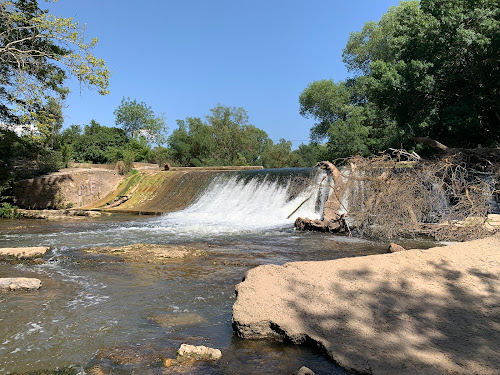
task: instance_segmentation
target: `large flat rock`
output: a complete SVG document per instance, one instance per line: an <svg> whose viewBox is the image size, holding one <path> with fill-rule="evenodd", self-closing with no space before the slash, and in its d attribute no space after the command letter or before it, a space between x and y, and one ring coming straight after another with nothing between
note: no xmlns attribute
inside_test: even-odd
<svg viewBox="0 0 500 375"><path fill-rule="evenodd" d="M41 285L41 280L34 278L30 278L19 277L15 278L0 278L0 289L11 290L33 290L40 289Z"/></svg>
<svg viewBox="0 0 500 375"><path fill-rule="evenodd" d="M19 248L0 248L0 259L7 259L11 258L20 259L30 259L40 257L42 256L50 250L50 247L21 247Z"/></svg>
<svg viewBox="0 0 500 375"><path fill-rule="evenodd" d="M244 281L236 286L237 298L233 308L233 326L240 336L248 338L262 338L267 337L301 343L312 340L324 348L330 357L344 368L362 373L385 374L500 374L500 236L485 239L424 250L412 250L395 253L319 262L293 262L282 266L270 265L260 266L249 271Z"/></svg>

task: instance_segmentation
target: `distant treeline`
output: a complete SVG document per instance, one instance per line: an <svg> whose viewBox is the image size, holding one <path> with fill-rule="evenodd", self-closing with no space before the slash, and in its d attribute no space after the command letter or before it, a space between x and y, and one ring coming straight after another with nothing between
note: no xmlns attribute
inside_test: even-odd
<svg viewBox="0 0 500 375"><path fill-rule="evenodd" d="M55 138L51 142L54 151L60 153L61 162L67 165L70 161L95 163L138 162L157 163L161 165L168 163L175 166L261 165L267 168L296 167L313 165L315 160L304 146L292 152L292 142L282 139L276 144L269 138L266 132L248 123L248 113L242 108L236 108L219 105L210 110L210 114L204 119L190 117L184 120L177 120L177 128L166 139L163 145L154 144L150 141L151 131L145 127L139 127L134 134L123 127L111 127L103 126L93 120L86 126L73 125L65 129L59 134L50 135Z"/></svg>

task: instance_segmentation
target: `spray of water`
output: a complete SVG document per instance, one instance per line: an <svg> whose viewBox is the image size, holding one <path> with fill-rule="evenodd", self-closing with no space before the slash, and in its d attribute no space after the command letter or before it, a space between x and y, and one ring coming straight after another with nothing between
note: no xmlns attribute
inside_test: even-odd
<svg viewBox="0 0 500 375"><path fill-rule="evenodd" d="M198 233L256 231L272 228L291 226L298 215L314 219L321 217L324 200L328 197L324 190L319 188L319 183L324 176L321 171L314 171L308 176L298 176L291 173L287 176L280 175L278 179L272 173L261 174L248 178L237 174L229 175L222 175L215 178L199 199L186 209L165 215L161 220L163 227L181 227L185 231L194 231ZM296 182L301 179L300 183Z"/></svg>

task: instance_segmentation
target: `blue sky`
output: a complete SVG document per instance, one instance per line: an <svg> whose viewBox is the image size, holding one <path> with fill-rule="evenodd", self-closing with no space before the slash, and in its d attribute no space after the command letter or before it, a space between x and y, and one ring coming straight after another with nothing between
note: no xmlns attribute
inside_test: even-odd
<svg viewBox="0 0 500 375"><path fill-rule="evenodd" d="M282 138L292 140L294 149L302 143L308 143L310 129L314 122L299 115L298 97L311 81L323 79L343 80L349 75L340 58L350 32L359 31L365 22L372 20L377 21L391 6L399 4L397 0L302 0L142 0L60 0L56 4L41 4L55 15L74 18L78 22L86 24L86 36L100 38L95 51L96 56L104 59L113 73L110 83L110 95L103 96L79 86L76 82L70 82L71 93L66 102L64 127L74 124L85 125L93 119L105 126L115 126L113 112L120 104L123 97L144 101L158 114L166 114L170 134L176 127L175 120L190 117L203 117L217 104L245 108L249 114L250 123L264 130L275 142Z"/></svg>

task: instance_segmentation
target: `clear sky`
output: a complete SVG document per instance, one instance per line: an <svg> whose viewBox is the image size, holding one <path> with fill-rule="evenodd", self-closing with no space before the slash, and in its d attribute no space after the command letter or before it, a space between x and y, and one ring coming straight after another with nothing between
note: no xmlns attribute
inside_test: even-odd
<svg viewBox="0 0 500 375"><path fill-rule="evenodd" d="M70 84L72 92L66 102L64 126L88 124L92 118L104 126L115 126L113 112L120 104L123 97L144 101L156 114L165 113L170 134L176 127L175 120L190 117L203 117L217 104L244 108L248 111L250 123L266 131L271 139L277 141L281 138L292 140L294 149L302 143L308 143L310 129L314 121L299 116L298 97L311 81L323 79L343 80L349 75L340 58L350 32L360 30L365 22L379 20L389 7L398 4L396 0L143 0L61 0L53 4L40 3L57 16L71 17L87 26L86 36L99 38L99 43L94 51L96 56L104 59L112 72L109 95L103 96L79 86L75 81Z"/></svg>

